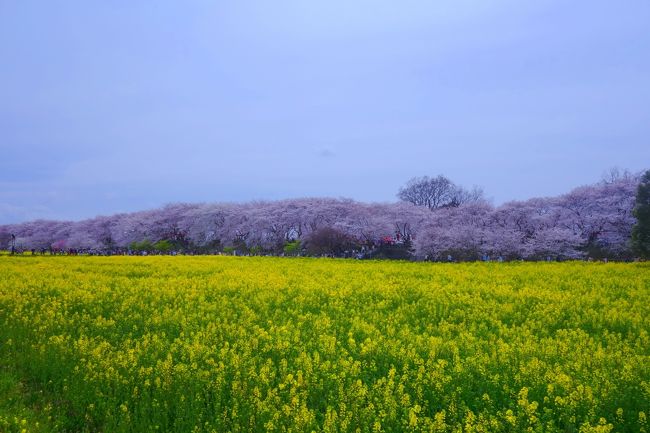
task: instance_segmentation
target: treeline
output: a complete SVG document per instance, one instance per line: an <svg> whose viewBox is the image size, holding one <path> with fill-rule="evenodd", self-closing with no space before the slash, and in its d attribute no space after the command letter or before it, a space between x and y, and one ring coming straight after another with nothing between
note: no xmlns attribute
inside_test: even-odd
<svg viewBox="0 0 650 433"><path fill-rule="evenodd" d="M439 260L516 259L528 260L594 258L628 259L633 257L629 241L634 220L633 211L640 176L627 174L578 188L563 196L510 202L496 207L484 200L480 191L467 192L456 189L444 206L433 206L425 199L422 206L407 200L405 190L420 182L438 179L418 178L400 190L401 203L372 204L343 199L311 198L240 204L215 203L207 204L172 204L156 210L99 217L78 222L38 221L0 226L0 249L34 249L38 251L93 251L98 253L131 252L170 252L208 254L220 252L238 254L323 255L368 258L409 258Z"/></svg>

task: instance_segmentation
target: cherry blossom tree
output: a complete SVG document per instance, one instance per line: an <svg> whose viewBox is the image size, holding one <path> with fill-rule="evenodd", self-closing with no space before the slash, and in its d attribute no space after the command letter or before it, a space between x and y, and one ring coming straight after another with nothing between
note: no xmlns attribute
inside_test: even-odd
<svg viewBox="0 0 650 433"><path fill-rule="evenodd" d="M577 188L562 196L509 202L495 208L480 198L482 194L477 193L470 199L457 198L457 204L446 201L455 192L452 188L447 199L435 198L421 206L405 201L394 203L362 203L347 199L313 198L245 203L173 204L154 210L100 217L77 222L43 220L0 226L0 240L6 249L6 237L15 234L17 246L24 248L49 248L55 243L69 248L110 250L148 241L152 245L163 240L176 249L210 252L229 247L242 252L253 251L281 254L288 243L302 241L305 248L312 244L329 245L331 250L340 251L331 245L346 244L371 250L387 244L413 245L416 257L443 260L452 255L453 259L474 260L488 256L509 259L528 259L598 257L627 258L631 256L629 241L635 219L633 209L639 176L613 174L605 181ZM327 250L319 247L311 251Z"/></svg>

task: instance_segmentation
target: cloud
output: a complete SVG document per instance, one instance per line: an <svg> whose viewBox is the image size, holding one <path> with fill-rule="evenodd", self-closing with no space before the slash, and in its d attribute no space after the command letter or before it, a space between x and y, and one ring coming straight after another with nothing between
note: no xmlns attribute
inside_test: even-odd
<svg viewBox="0 0 650 433"><path fill-rule="evenodd" d="M322 149L318 152L318 154L319 156L323 158L331 158L336 156L335 152L330 149L326 148Z"/></svg>

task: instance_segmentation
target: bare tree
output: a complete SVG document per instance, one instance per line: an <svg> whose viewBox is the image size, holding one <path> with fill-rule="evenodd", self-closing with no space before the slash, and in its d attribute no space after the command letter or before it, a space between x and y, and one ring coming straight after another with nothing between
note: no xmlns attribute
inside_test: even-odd
<svg viewBox="0 0 650 433"><path fill-rule="evenodd" d="M405 186L400 189L397 195L399 199L420 206L425 206L432 210L445 206L451 201L455 193L456 187L449 179L441 175L431 178L427 176L411 178Z"/></svg>
<svg viewBox="0 0 650 433"><path fill-rule="evenodd" d="M474 203L479 203L485 201L483 189L475 185L470 191L460 186L457 186L452 194L451 200L449 202L447 206L450 207L457 207L465 204Z"/></svg>
<svg viewBox="0 0 650 433"><path fill-rule="evenodd" d="M432 210L445 207L457 207L464 204L484 201L483 189L475 186L471 191L454 184L451 180L441 175L431 178L427 176L411 178L405 186L400 189L397 195L400 199L418 206L425 206Z"/></svg>
<svg viewBox="0 0 650 433"><path fill-rule="evenodd" d="M601 179L601 184L614 184L619 182L628 180L635 177L628 169L623 170L615 166L610 168L602 174Z"/></svg>

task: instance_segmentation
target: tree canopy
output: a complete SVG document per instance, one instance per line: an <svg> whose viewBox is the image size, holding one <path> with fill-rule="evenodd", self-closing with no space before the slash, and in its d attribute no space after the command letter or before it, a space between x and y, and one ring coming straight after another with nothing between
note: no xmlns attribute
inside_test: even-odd
<svg viewBox="0 0 650 433"><path fill-rule="evenodd" d="M641 257L650 258L650 169L643 174L637 189L634 209L633 213L637 221L632 229L631 240L633 251Z"/></svg>
<svg viewBox="0 0 650 433"><path fill-rule="evenodd" d="M406 201L391 203L363 203L347 199L311 198L245 203L174 204L148 211L99 217L81 221L37 221L0 226L0 249L6 249L12 233L16 235L16 248L96 249L104 252L119 249L169 251L191 251L205 253L223 251L257 254L289 254L338 255L353 251L358 253L381 248L413 251L414 257L441 260L448 258L474 260L484 256L525 259L602 257L632 258L630 239L632 227L638 219L634 234L638 246L647 245L648 186L650 177L647 172L640 188L638 176L624 176L577 188L562 196L509 202L495 207L486 201L477 199L455 201L453 183L433 177L434 183L447 193L414 203Z"/></svg>

